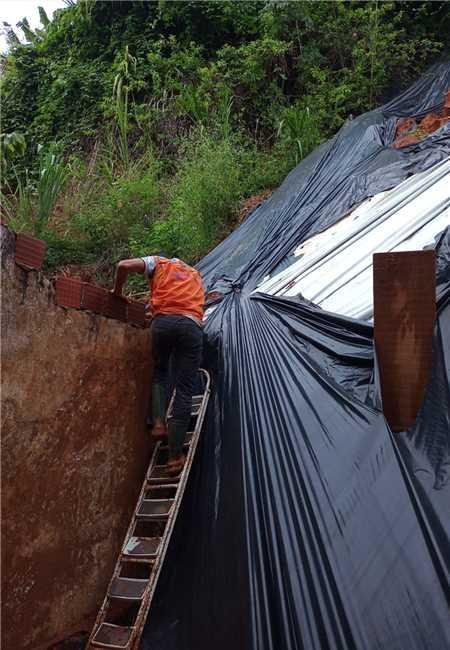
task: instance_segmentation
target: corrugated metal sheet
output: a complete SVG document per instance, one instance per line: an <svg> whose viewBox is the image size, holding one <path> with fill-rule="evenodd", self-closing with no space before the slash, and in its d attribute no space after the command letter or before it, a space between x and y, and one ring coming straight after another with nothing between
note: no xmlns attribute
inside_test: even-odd
<svg viewBox="0 0 450 650"><path fill-rule="evenodd" d="M429 170L409 178L391 191L381 193L366 201L338 223L303 243L294 253L299 259L283 271L271 278L267 278L258 286L257 291L274 295L295 296L300 295L327 310L359 319L372 320L373 314L372 258L374 253L423 249L434 245L435 237L450 224L450 159L446 159Z"/></svg>

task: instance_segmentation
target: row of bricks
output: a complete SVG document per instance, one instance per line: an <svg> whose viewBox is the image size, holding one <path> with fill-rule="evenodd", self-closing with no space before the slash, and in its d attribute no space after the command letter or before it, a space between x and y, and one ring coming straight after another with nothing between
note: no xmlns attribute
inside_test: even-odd
<svg viewBox="0 0 450 650"><path fill-rule="evenodd" d="M109 292L108 290L74 278L60 276L56 280L55 286L56 292L56 301L58 305L78 309L84 309L112 318L144 327L148 324L145 315L145 304L136 302L130 302Z"/></svg>
<svg viewBox="0 0 450 650"><path fill-rule="evenodd" d="M436 130L440 125L440 120L450 117L450 89L444 97L444 105L439 114L431 112L424 116L421 120L411 117L400 118L397 123L396 136L402 135L408 132L412 128L416 128L419 121L421 127L425 132L431 130L429 129Z"/></svg>
<svg viewBox="0 0 450 650"><path fill-rule="evenodd" d="M450 121L450 116L441 118L431 115L429 121L425 124L422 122L416 129L409 133L409 128L407 128L407 124L401 125L399 132L407 131L405 135L398 135L393 144L394 148L398 149L420 141L425 137L433 133Z"/></svg>
<svg viewBox="0 0 450 650"><path fill-rule="evenodd" d="M89 310L99 314L125 322L145 327L148 322L145 317L145 304L136 302L129 302L112 294L105 289L82 281L75 278L63 277L57 277L55 284L56 294L56 303L61 306ZM45 254L45 242L25 234L19 232L16 237L15 261L19 266L29 269L38 269L42 267Z"/></svg>

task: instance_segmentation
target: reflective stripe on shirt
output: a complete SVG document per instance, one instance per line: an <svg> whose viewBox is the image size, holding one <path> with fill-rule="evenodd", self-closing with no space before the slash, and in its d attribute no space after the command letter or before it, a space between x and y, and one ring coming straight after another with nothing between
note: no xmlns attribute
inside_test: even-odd
<svg viewBox="0 0 450 650"><path fill-rule="evenodd" d="M153 274L157 263L157 259L168 259L164 258L155 256L145 256L141 258L144 262L145 266L145 273L147 277L151 277ZM170 262L171 261L175 262L180 261L178 258L171 258Z"/></svg>

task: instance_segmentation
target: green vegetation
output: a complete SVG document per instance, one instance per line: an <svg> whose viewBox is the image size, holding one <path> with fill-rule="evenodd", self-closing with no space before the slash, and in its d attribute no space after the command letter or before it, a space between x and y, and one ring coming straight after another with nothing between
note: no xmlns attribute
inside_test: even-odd
<svg viewBox="0 0 450 650"><path fill-rule="evenodd" d="M64 188L67 178L67 167L63 161L51 152L40 149L38 156L39 166L35 184L31 181L27 169L24 178L17 174L14 169L16 184L16 192L6 196L4 205L11 227L17 231L26 230L32 230L36 235L41 236L45 233L49 219L55 207L56 203ZM19 140L20 150L25 149L24 140Z"/></svg>
<svg viewBox="0 0 450 650"><path fill-rule="evenodd" d="M49 241L48 265L95 263L98 280L107 279L117 258L163 250L194 263L232 229L242 199L278 185L290 170L319 143L336 132L348 116L369 110L413 79L447 48L450 29L447 2L378 2L250 0L237 2L231 0L170 2L79 0L58 11L51 22L41 9L41 29L33 31L25 20L19 26L27 42L21 44L13 28L8 28L10 51L3 59L1 156L3 211L14 228L33 232Z"/></svg>

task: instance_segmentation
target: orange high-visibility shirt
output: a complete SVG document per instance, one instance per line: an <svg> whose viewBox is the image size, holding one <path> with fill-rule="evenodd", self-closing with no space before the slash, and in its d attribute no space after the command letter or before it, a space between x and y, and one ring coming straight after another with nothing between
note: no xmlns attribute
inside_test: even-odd
<svg viewBox="0 0 450 650"><path fill-rule="evenodd" d="M149 278L149 285L151 293L150 306L153 317L159 314L172 314L189 316L201 323L203 318L205 297L202 280L200 273L180 260L176 259L167 259L160 257L154 257L155 267L152 274Z"/></svg>

